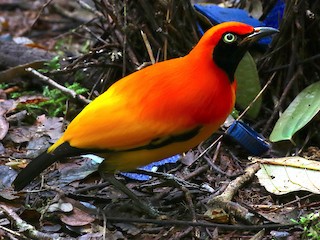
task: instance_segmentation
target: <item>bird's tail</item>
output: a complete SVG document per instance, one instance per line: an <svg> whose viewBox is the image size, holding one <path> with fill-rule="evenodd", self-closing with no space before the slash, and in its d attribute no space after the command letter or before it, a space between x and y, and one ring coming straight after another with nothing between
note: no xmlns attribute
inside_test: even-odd
<svg viewBox="0 0 320 240"><path fill-rule="evenodd" d="M26 186L43 171L48 167L54 163L55 161L60 160L55 154L44 152L30 162L17 176L13 183L15 191L19 191L21 190Z"/></svg>
<svg viewBox="0 0 320 240"><path fill-rule="evenodd" d="M41 154L30 162L24 169L22 169L13 182L14 188L16 191L20 191L26 186L43 171L55 162L61 160L65 158L79 155L92 152L93 150L80 149L70 146L69 142L64 142L60 139L45 152Z"/></svg>

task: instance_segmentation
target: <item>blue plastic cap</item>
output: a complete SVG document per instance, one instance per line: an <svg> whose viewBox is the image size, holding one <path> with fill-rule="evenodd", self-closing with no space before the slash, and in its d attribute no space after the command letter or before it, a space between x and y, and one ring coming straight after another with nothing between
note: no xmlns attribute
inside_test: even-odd
<svg viewBox="0 0 320 240"><path fill-rule="evenodd" d="M259 134L253 129L244 123L239 121L234 121L232 125L228 128L227 133L227 134L240 144L243 147L252 154L256 156L260 156L261 155L270 149L270 144L266 141L264 137Z"/></svg>

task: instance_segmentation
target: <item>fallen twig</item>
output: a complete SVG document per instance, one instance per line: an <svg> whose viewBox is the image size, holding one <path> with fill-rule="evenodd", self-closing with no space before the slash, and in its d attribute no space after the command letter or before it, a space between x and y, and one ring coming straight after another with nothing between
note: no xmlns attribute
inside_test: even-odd
<svg viewBox="0 0 320 240"><path fill-rule="evenodd" d="M297 224L275 224L253 225L235 225L221 224L213 223L202 221L195 222L191 221L175 220L164 220L152 219L134 218L130 218L110 217L106 216L107 221L113 222L140 223L144 223L155 224L165 226L190 226L205 227L209 228L209 227L222 229L229 230L239 230L243 231L246 230L251 231L265 229L274 229L289 228L294 226Z"/></svg>
<svg viewBox="0 0 320 240"><path fill-rule="evenodd" d="M23 220L11 209L5 205L4 204L0 204L0 208L5 214L14 224L19 230L19 232L24 232L24 235L25 233L27 239L42 239L40 240L47 239L65 239L67 238L62 238L57 234L49 234L36 230L35 227L29 224ZM15 235L18 234L22 237L21 233L15 232Z"/></svg>
<svg viewBox="0 0 320 240"><path fill-rule="evenodd" d="M253 214L249 212L249 210L245 208L238 204L231 201L236 193L239 189L241 187L251 179L254 175L260 168L260 164L253 164L246 169L244 174L240 176L234 180L230 182L228 186L222 194L218 196L215 196L208 200L208 204L212 206L214 206L214 208L218 207L222 208L227 211L231 212L236 216L241 219L246 221L247 222L252 224L256 224L256 222Z"/></svg>
<svg viewBox="0 0 320 240"><path fill-rule="evenodd" d="M31 73L39 78L39 79L47 84L52 86L58 89L64 93L70 96L74 99L78 100L83 103L87 104L90 103L90 100L86 99L83 95L78 94L74 91L63 86L59 84L50 78L42 74L36 70L32 68L28 67L30 68L26 68L26 71Z"/></svg>

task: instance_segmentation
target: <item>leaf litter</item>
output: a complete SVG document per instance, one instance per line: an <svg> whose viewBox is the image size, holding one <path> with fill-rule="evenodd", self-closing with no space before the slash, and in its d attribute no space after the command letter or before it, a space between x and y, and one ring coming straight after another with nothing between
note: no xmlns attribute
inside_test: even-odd
<svg viewBox="0 0 320 240"><path fill-rule="evenodd" d="M64 160L55 164L46 171L23 192L17 193L12 191L10 184L16 175L16 170L25 166L29 160L36 156L59 138L67 122L61 117L49 117L45 114L39 115L35 121L26 110L18 109L18 105L46 101L44 97L34 94L11 99L5 89L1 94L0 111L0 135L2 142L0 174L1 179L0 208L6 213L2 217L1 225L11 229L18 234L20 228L18 222L22 220L27 222L27 227L32 227L41 232L37 235L32 235L31 239L43 239L41 234L58 234L63 239L160 239L164 236L169 239L179 238L190 239L196 236L206 237L211 236L242 238L252 237L254 233L245 230L246 226L242 225L242 229L229 230L218 228L214 225L205 227L190 227L194 222L209 223L222 220L229 226L246 223L242 218L223 208L215 210L213 220L208 220L204 215L208 208L208 199L221 195L231 182L239 177L248 166L247 154L229 139L224 139L220 147L208 151L200 160L194 161L217 136L190 152L181 163L160 167L161 171L172 173L177 177L196 185L207 184L214 192L206 191L200 188L191 188L178 184L174 181L159 177L155 177L143 183L118 176L120 180L128 186L141 198L149 202L161 212L160 221L153 221L139 211L127 197L112 186L102 181L96 170L97 165L90 159L81 157ZM294 218L309 209L319 210L319 196L301 191L287 194L283 197L271 194L259 184L258 179L254 177L233 194L230 204L235 203L245 208L255 215L258 224L271 223L287 224ZM58 33L65 34L61 29L73 26L71 12L77 13L80 7L71 3L54 2L42 9L36 6L45 6L39 1L35 1L35 5L30 5L25 6L29 14L18 15L13 12L8 11L3 15L10 18L9 32L17 32L17 36L30 31L44 37L32 36L39 45L48 49L58 42L46 29L50 26ZM114 80L122 74L122 63L110 62L116 64L109 68L107 73L99 71L88 74L86 66L80 62L73 62L63 75L68 75L68 71L83 67L85 79L103 78L107 76ZM135 44L134 36L128 46L129 52L128 71L133 71L135 64L149 61L144 49L139 51L132 46L144 46L144 44ZM193 44L195 39L191 29L186 37L180 36L180 43L184 37L187 42L182 48L177 44L174 52L168 49L169 57L182 56ZM84 46L79 37L79 42L72 44L65 40L62 50L73 49L68 54L72 57L80 52L79 46ZM98 62L103 56L99 55L96 59L92 58L93 53L82 55L83 63L95 64L99 68ZM113 52L122 52L119 42L111 47ZM301 232L286 228L285 233L295 236ZM31 80L22 75L17 75L18 83ZM320 156L319 149L310 149L305 152ZM4 209L3 204L17 212L18 217ZM145 1L139 1L143 9L152 7ZM155 39L149 38L154 46L164 46ZM75 21L88 22L81 17L89 15L78 15ZM111 13L119 13L117 6L111 4L112 9ZM121 15L112 15L114 21L121 21ZM149 16L153 27L157 26L157 20ZM274 232L266 231L265 235L269 240ZM74 33L88 36L78 28ZM266 157L275 157L278 153L267 153ZM175 46L174 40L169 39L169 46ZM30 237L28 230L19 234ZM13 8L18 12L22 5L18 5ZM150 33L150 28L144 26L144 31ZM112 82L103 82L103 86L109 86ZM99 89L93 89L91 94L95 95ZM30 87L38 88L39 82ZM88 83L92 87L100 83ZM90 17L94 17L96 13L91 12ZM52 74L58 79L64 77ZM137 220L149 220L144 223ZM53 8L60 14L53 13ZM18 84L20 89L25 87ZM183 12L182 16L189 16Z"/></svg>

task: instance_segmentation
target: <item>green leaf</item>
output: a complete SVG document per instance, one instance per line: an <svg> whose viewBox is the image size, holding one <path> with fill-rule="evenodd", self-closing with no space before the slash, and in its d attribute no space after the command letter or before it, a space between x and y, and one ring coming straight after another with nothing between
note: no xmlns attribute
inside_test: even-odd
<svg viewBox="0 0 320 240"><path fill-rule="evenodd" d="M44 63L44 65L45 67L41 69L38 69L39 72L44 73L48 73L49 71L56 70L60 69L61 65L60 64L60 57L61 56L57 55L47 62Z"/></svg>
<svg viewBox="0 0 320 240"><path fill-rule="evenodd" d="M245 109L252 101L260 91L261 89L257 68L255 63L251 55L247 52L239 64L235 74L235 78L236 78L238 83L237 92L237 96L236 103L241 109ZM262 101L259 97L255 103L254 103L246 114L251 118L255 118L258 116L261 106Z"/></svg>
<svg viewBox="0 0 320 240"><path fill-rule="evenodd" d="M320 81L315 83L314 83L306 88L301 92L298 95L284 112L278 120L270 136L270 141L275 142L286 140L291 140L294 134L302 128L311 121L314 116L319 112L320 108Z"/></svg>

